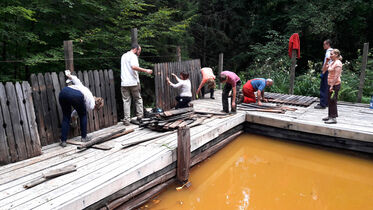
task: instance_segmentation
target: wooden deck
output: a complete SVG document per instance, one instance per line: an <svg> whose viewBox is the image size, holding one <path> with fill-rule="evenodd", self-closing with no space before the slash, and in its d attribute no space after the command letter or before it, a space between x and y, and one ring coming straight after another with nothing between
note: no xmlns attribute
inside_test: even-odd
<svg viewBox="0 0 373 210"><path fill-rule="evenodd" d="M120 144L150 135L154 135L154 131L133 126L136 130L132 133L104 143L115 148L106 151L95 149L90 149L79 152L74 145L69 145L64 149L55 144L44 147L40 156L0 167L0 209L81 209L87 207L125 187L130 185L176 162L177 134L172 134L122 150ZM221 134L247 121L252 123L323 135L345 138L366 142L373 142L373 110L363 107L349 105L338 105L339 111L338 125L326 125L320 119L327 115L327 110L314 110L314 104L306 108L300 107L294 112L289 111L284 114L280 114L257 112L247 112L239 111L235 114L222 117L215 116L206 120L203 125L191 128L191 152L217 137ZM77 164L77 171L48 181L27 190L23 188L24 184L41 176L43 172L71 164ZM221 110L221 102L220 91L217 91L215 100L205 99L193 101L195 108ZM117 125L112 127L94 132L89 135L96 135L123 126Z"/></svg>

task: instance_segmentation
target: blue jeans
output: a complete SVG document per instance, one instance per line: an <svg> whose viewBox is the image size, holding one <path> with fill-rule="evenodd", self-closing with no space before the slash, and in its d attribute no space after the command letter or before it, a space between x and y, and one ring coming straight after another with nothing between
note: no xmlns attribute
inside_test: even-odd
<svg viewBox="0 0 373 210"><path fill-rule="evenodd" d="M76 110L79 116L80 120L81 137L84 138L87 136L87 114L84 97L82 93L79 91L68 87L64 87L66 88L63 88L59 95L59 101L63 114L62 126L61 131L61 141L65 142L67 140L67 136L69 131L71 116L72 110L71 106L72 107Z"/></svg>
<svg viewBox="0 0 373 210"><path fill-rule="evenodd" d="M328 105L328 96L329 92L328 83L328 71L327 71L323 74L322 72L320 75L321 80L320 87L320 105L324 107L327 107Z"/></svg>

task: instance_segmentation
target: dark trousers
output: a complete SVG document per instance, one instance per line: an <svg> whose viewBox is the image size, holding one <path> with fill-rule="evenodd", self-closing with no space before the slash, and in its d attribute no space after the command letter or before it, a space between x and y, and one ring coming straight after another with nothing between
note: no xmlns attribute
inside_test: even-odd
<svg viewBox="0 0 373 210"><path fill-rule="evenodd" d="M328 72L327 70L324 74L322 73L321 72L320 79L321 77L320 88L320 105L324 107L327 107L328 105L328 98L329 88L327 78L328 80Z"/></svg>
<svg viewBox="0 0 373 210"><path fill-rule="evenodd" d="M84 97L82 93L79 91L68 87L64 87L66 88L63 88L59 95L59 101L63 114L62 126L61 131L61 141L66 141L67 139L68 134L70 126L71 115L72 111L72 107L76 110L79 116L80 120L81 137L84 138L87 136L87 114Z"/></svg>
<svg viewBox="0 0 373 210"><path fill-rule="evenodd" d="M201 90L202 96L203 99L204 97L204 96L206 93L206 89L207 89L209 88L205 86L207 85L203 86ZM210 90L210 98L214 97L214 90L212 87Z"/></svg>
<svg viewBox="0 0 373 210"><path fill-rule="evenodd" d="M230 84L226 83L224 86L222 94L222 99L223 111L227 113L229 113L228 97L231 90L232 90L232 86ZM237 107L237 100L239 92L241 85L241 81L238 81L236 84L236 105ZM236 111L236 107L233 107L231 108L232 112L234 112ZM233 98L233 93L232 96Z"/></svg>
<svg viewBox="0 0 373 210"><path fill-rule="evenodd" d="M334 118L338 117L337 105L338 93L340 89L340 84L338 85L333 86L333 90L335 91L334 96L335 97L331 97L332 93L333 92L329 92L328 97L329 98L328 105L329 103L328 110L328 117L330 118ZM330 86L328 86L328 91L330 88Z"/></svg>
<svg viewBox="0 0 373 210"><path fill-rule="evenodd" d="M177 96L176 98L177 104L175 108L176 109L184 108L189 107L188 103L190 102L192 98L190 97L185 97Z"/></svg>

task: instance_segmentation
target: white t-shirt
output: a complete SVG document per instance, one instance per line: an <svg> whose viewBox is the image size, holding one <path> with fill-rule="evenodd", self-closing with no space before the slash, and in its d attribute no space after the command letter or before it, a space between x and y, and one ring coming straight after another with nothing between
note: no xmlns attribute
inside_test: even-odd
<svg viewBox="0 0 373 210"><path fill-rule="evenodd" d="M324 64L325 64L327 58L330 58L330 52L334 49L332 48L328 48L326 51L324 61L323 65ZM331 63L331 60L329 60L329 63Z"/></svg>
<svg viewBox="0 0 373 210"><path fill-rule="evenodd" d="M178 94L182 97L192 97L191 87L191 83L189 79L185 80L182 80L176 77L175 78L177 79L178 83L176 84L170 83L171 86L175 88L179 88L180 90L180 94Z"/></svg>
<svg viewBox="0 0 373 210"><path fill-rule="evenodd" d="M91 91L81 83L81 82L76 76L72 75L71 74L71 79L73 83L74 84L67 87L80 91L83 94L86 108L87 110L91 110L94 109L95 105L95 100Z"/></svg>
<svg viewBox="0 0 373 210"><path fill-rule="evenodd" d="M136 66L139 67L138 56L131 51L129 51L121 56L121 86L135 86L139 84L140 83L139 79L138 72L132 69L132 66Z"/></svg>

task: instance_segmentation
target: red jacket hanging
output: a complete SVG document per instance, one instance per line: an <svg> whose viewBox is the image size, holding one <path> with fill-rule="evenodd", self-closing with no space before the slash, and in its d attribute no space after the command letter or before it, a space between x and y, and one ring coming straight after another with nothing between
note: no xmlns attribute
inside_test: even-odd
<svg viewBox="0 0 373 210"><path fill-rule="evenodd" d="M292 58L292 49L297 50L297 57L299 60L300 56L300 42L298 33L295 33L290 37L289 42L289 46L288 50L289 54L289 57Z"/></svg>

